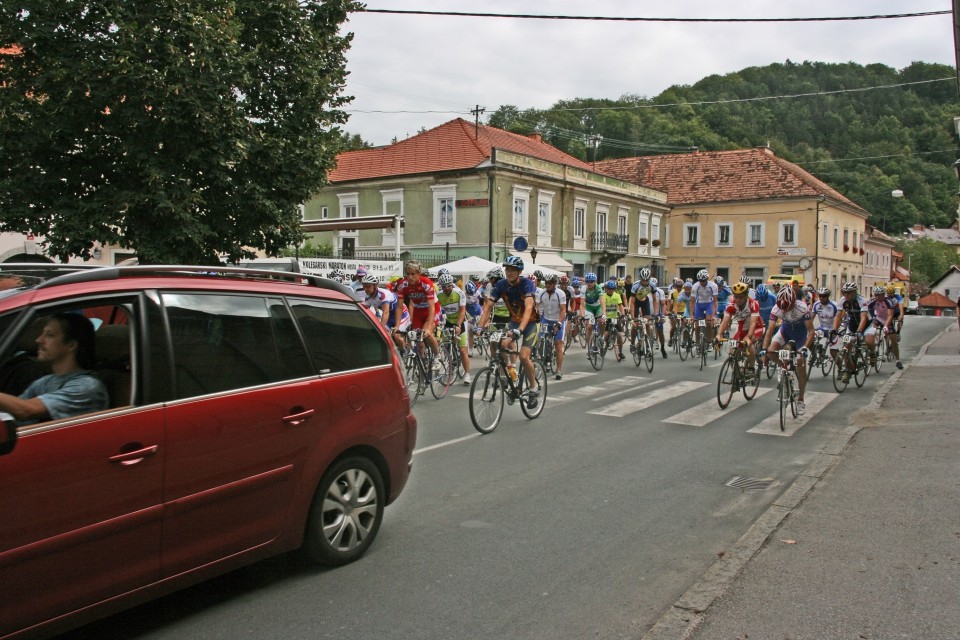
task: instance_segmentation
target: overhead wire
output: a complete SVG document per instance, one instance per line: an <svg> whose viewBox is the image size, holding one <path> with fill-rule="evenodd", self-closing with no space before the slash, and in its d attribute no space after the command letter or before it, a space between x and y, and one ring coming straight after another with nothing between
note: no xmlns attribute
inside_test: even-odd
<svg viewBox="0 0 960 640"><path fill-rule="evenodd" d="M787 18L714 18L694 17L690 18L662 17L589 16L524 14L445 11L385 9L373 9L366 7L356 11L360 13L462 17L498 18L554 20L594 21L643 22L704 23L782 23L877 20L898 19L947 15L952 14L950 10L911 13L870 15L864 16L834 16Z"/></svg>

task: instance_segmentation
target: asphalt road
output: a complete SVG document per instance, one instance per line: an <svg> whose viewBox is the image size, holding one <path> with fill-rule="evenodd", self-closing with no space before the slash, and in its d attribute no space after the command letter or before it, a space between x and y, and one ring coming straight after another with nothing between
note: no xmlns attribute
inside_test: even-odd
<svg viewBox="0 0 960 640"><path fill-rule="evenodd" d="M865 387L836 394L829 379L815 373L808 388L807 414L780 432L772 383L765 381L752 403L737 396L726 410L718 409L715 391L720 359L699 372L695 362L657 359L653 373L609 358L601 372L593 372L579 348L569 353L564 381L549 380L546 408L538 420L528 421L516 406L508 407L497 431L482 437L473 430L467 410L467 387L454 387L446 399L421 398L415 408L421 427L413 474L404 494L388 511L378 538L363 560L335 570L304 568L293 555L267 561L90 625L65 638L309 638L348 637L354 640L393 638L638 638L738 538L864 403L894 368L891 362L868 378ZM951 319L910 317L904 336L903 359L907 360ZM724 486L734 476L767 481L770 488L755 490Z"/></svg>

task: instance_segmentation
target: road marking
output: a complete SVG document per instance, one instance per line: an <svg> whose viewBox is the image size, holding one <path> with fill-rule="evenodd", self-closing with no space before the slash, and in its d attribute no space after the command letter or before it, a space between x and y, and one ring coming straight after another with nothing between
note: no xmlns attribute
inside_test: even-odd
<svg viewBox="0 0 960 640"><path fill-rule="evenodd" d="M666 381L657 379L653 380L632 376L611 380L604 386L590 386L572 390L563 395L554 395L550 393L548 388L548 406L565 403L576 400L589 400L593 402L601 402L616 396L634 392L649 386L662 384ZM600 394L616 386L627 387L610 393Z"/></svg>
<svg viewBox="0 0 960 640"><path fill-rule="evenodd" d="M708 406L697 406L663 420L668 423L702 427L724 416L728 410L720 408L714 396ZM746 406L748 401L744 399L741 392L736 392L728 408L734 410L742 406ZM753 401L769 392L771 388L759 388Z"/></svg>
<svg viewBox="0 0 960 640"><path fill-rule="evenodd" d="M483 434L477 433L455 439L446 441L433 445L414 450L412 455L416 455L442 448L479 437Z"/></svg>
<svg viewBox="0 0 960 640"><path fill-rule="evenodd" d="M637 397L620 400L615 403L596 410L588 411L589 414L613 417L623 417L655 405L667 400L675 400L685 394L708 385L711 383L694 381L678 381L666 387L654 390Z"/></svg>
<svg viewBox="0 0 960 640"><path fill-rule="evenodd" d="M780 431L778 411L762 421L752 428L747 430L748 433L779 436L791 436L840 395L836 393L816 392L808 390L805 395L805 413L795 419L787 408L787 418L784 431ZM778 410L776 395L773 395L773 407Z"/></svg>

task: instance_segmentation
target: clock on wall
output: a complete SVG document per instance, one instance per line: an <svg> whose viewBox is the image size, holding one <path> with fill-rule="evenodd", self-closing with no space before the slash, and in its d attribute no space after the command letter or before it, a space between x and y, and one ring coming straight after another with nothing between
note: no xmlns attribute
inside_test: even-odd
<svg viewBox="0 0 960 640"><path fill-rule="evenodd" d="M812 264L810 259L806 257L804 257L799 260L799 265L801 269L806 270L810 268L811 264Z"/></svg>

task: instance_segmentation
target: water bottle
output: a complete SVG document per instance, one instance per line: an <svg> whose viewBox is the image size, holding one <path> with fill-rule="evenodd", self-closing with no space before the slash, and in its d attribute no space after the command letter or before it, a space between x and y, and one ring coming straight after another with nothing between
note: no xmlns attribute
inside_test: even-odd
<svg viewBox="0 0 960 640"><path fill-rule="evenodd" d="M511 363L507 368L508 374L512 382L516 383L518 379L518 375L515 366Z"/></svg>

